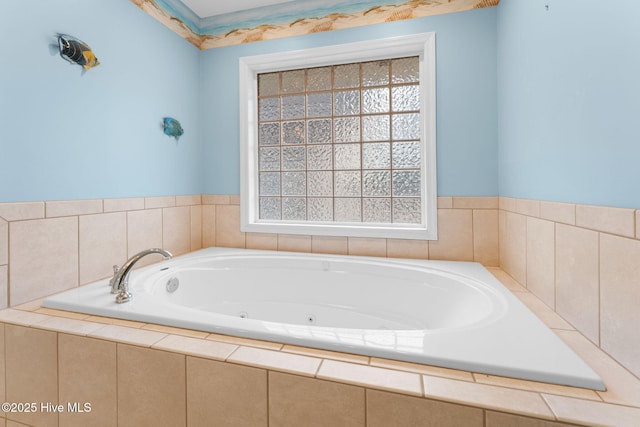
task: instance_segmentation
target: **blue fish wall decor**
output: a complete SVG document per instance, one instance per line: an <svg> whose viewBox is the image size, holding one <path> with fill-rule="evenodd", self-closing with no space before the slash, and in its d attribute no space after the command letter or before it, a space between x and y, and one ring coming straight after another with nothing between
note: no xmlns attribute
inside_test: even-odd
<svg viewBox="0 0 640 427"><path fill-rule="evenodd" d="M58 45L60 56L71 63L79 65L83 67L84 71L86 71L100 64L96 56L88 45L82 41L74 37L64 34L58 34Z"/></svg>
<svg viewBox="0 0 640 427"><path fill-rule="evenodd" d="M183 136L184 131L179 121L173 118L169 117L165 117L163 120L162 127L164 132L167 136L174 137L177 142L182 134Z"/></svg>

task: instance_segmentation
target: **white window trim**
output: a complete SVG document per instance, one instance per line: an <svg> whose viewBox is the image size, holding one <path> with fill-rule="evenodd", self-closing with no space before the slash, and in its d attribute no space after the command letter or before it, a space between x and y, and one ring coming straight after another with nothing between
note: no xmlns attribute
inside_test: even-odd
<svg viewBox="0 0 640 427"><path fill-rule="evenodd" d="M241 232L254 232L314 235L391 238L437 240L436 129L435 32L380 39L279 53L243 57L239 59L241 189ZM334 222L287 222L259 220L258 211L258 162L257 75L263 73L385 59L399 58L409 56L419 56L420 72L421 131L422 153L422 182L421 197L424 206L422 224L381 224Z"/></svg>

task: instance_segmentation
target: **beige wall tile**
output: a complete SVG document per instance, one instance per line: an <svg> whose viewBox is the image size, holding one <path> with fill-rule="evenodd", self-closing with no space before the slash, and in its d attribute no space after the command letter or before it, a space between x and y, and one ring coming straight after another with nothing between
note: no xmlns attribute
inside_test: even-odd
<svg viewBox="0 0 640 427"><path fill-rule="evenodd" d="M506 377L474 373L473 376L476 382L486 384L531 391L542 393L556 394L585 399L602 401L596 391L588 389L575 387L565 386L541 382L531 381Z"/></svg>
<svg viewBox="0 0 640 427"><path fill-rule="evenodd" d="M544 201L540 201L540 218L550 220L555 222L559 222L571 225L575 225L575 204Z"/></svg>
<svg viewBox="0 0 640 427"><path fill-rule="evenodd" d="M330 236L312 236L312 252L315 253L336 254L341 255L348 255L348 237Z"/></svg>
<svg viewBox="0 0 640 427"><path fill-rule="evenodd" d="M271 233L256 233L250 232L245 234L246 240L246 249L272 250L278 250L278 235Z"/></svg>
<svg viewBox="0 0 640 427"><path fill-rule="evenodd" d="M202 206L200 205L190 206L190 246L191 251L198 250L202 248Z"/></svg>
<svg viewBox="0 0 640 427"><path fill-rule="evenodd" d="M91 404L90 412L76 413L66 411L60 414L60 424L66 426L116 426L117 420L116 344L112 342L64 334L59 334L58 341L59 393L59 400L62 404L78 402L82 406L85 402Z"/></svg>
<svg viewBox="0 0 640 427"><path fill-rule="evenodd" d="M520 199L515 199L515 212L523 215L536 217L540 216L540 200Z"/></svg>
<svg viewBox="0 0 640 427"><path fill-rule="evenodd" d="M191 210L189 206L162 208L163 216L163 248L167 249L175 256L187 253L191 250Z"/></svg>
<svg viewBox="0 0 640 427"><path fill-rule="evenodd" d="M212 359L224 360L234 351L239 347L239 346L230 344L203 339L174 335L169 335L154 344L153 348L170 351L200 357Z"/></svg>
<svg viewBox="0 0 640 427"><path fill-rule="evenodd" d="M422 389L420 381L420 375L416 373L406 372L376 367L331 360L324 360L318 372L317 377L324 379L335 380L341 382L346 382L362 386L391 391L394 391L417 396L422 396Z"/></svg>
<svg viewBox="0 0 640 427"><path fill-rule="evenodd" d="M449 209L453 208L453 197L449 196L439 196L441 197L437 197L437 208L440 209Z"/></svg>
<svg viewBox="0 0 640 427"><path fill-rule="evenodd" d="M519 214L510 212L506 212L504 218L504 233L500 236L501 254L501 267L516 280L521 284L526 285L526 216Z"/></svg>
<svg viewBox="0 0 640 427"><path fill-rule="evenodd" d="M635 237L635 211L632 209L598 206L586 205L576 205L576 225L582 227L629 237Z"/></svg>
<svg viewBox="0 0 640 427"><path fill-rule="evenodd" d="M500 197L499 200L499 209L507 211L514 212L516 208L516 200L515 198L505 197Z"/></svg>
<svg viewBox="0 0 640 427"><path fill-rule="evenodd" d="M167 336L167 334L130 327L121 326L116 324L110 324L89 334L91 336L97 338L102 338L119 342L123 342L140 346L151 346ZM91 317L87 319L94 321Z"/></svg>
<svg viewBox="0 0 640 427"><path fill-rule="evenodd" d="M152 426L164 425L177 427L186 426L186 381L185 356L168 352L143 348L118 343L117 350L118 426L124 427L129 426L135 427L147 425Z"/></svg>
<svg viewBox="0 0 640 427"><path fill-rule="evenodd" d="M364 389L358 387L279 373L269 371L269 427L276 427L294 426L317 427L337 426L344 427L365 427L365 396Z"/></svg>
<svg viewBox="0 0 640 427"><path fill-rule="evenodd" d="M640 241L603 234L600 237L600 260L601 264L600 279L600 317L601 347L636 375L640 377L640 335L638 331L640 324Z"/></svg>
<svg viewBox="0 0 640 427"><path fill-rule="evenodd" d="M58 378L57 333L54 332L7 324L5 330L6 398L8 402L34 402L38 405L42 402L58 403ZM58 413L40 411L38 407L38 411L29 413L7 413L7 418L31 425L45 427L58 425Z"/></svg>
<svg viewBox="0 0 640 427"><path fill-rule="evenodd" d="M85 215L101 213L103 212L103 203L102 199L97 199L95 200L77 200L55 201L49 201L45 202L46 217L50 218L66 216Z"/></svg>
<svg viewBox="0 0 640 427"><path fill-rule="evenodd" d="M214 341L228 343L240 346L244 346L260 348L271 350L279 350L283 347L283 343L246 338L236 336L211 333L205 338L208 340L212 340Z"/></svg>
<svg viewBox="0 0 640 427"><path fill-rule="evenodd" d="M8 222L0 218L0 265L4 265L8 264L8 228L9 230Z"/></svg>
<svg viewBox="0 0 640 427"><path fill-rule="evenodd" d="M481 407L488 409L553 420L554 416L539 394L533 392L511 389L476 383L427 376L423 376L426 398L431 397L449 402Z"/></svg>
<svg viewBox="0 0 640 427"><path fill-rule="evenodd" d="M150 323L142 325L141 329L154 331L163 333L168 334L178 335L187 337L204 339L211 335L207 332L194 330L190 329L186 329Z"/></svg>
<svg viewBox="0 0 640 427"><path fill-rule="evenodd" d="M19 221L35 219L41 219L45 217L45 206L44 202L22 202L18 203L0 203L0 217L7 221Z"/></svg>
<svg viewBox="0 0 640 427"><path fill-rule="evenodd" d="M498 211L491 209L473 209L473 243L474 261L479 262L486 266L499 266L499 254L498 219Z"/></svg>
<svg viewBox="0 0 640 427"><path fill-rule="evenodd" d="M551 308L555 308L555 224L550 221L542 220L531 217L527 217L527 236L526 259L526 282L527 288Z"/></svg>
<svg viewBox="0 0 640 427"><path fill-rule="evenodd" d="M429 241L429 259L468 261L473 261L473 245L472 210L466 209L438 209L438 241Z"/></svg>
<svg viewBox="0 0 640 427"><path fill-rule="evenodd" d="M16 305L67 289L78 286L78 217L66 217L52 219L12 222L10 226L10 254L11 261L9 271L10 295L10 305Z"/></svg>
<svg viewBox="0 0 640 427"><path fill-rule="evenodd" d="M216 205L215 222L215 242L216 246L224 247L245 248L245 233L240 231L240 209L238 205Z"/></svg>
<svg viewBox="0 0 640 427"><path fill-rule="evenodd" d="M507 271L507 265L510 259L510 255L507 250L507 238L506 225L507 221L506 220L508 212L503 210L498 210L498 234L500 266L504 273L508 275Z"/></svg>
<svg viewBox="0 0 640 427"><path fill-rule="evenodd" d="M360 355L324 350L315 348L290 345L284 345L281 351L326 359L340 360L353 363L357 363L366 365L369 364L369 357Z"/></svg>
<svg viewBox="0 0 640 427"><path fill-rule="evenodd" d="M262 426L266 427L268 423L267 370L202 359L194 357L187 357L187 415L190 426L211 426L218 425L228 427Z"/></svg>
<svg viewBox="0 0 640 427"><path fill-rule="evenodd" d="M498 209L499 204L498 201L498 197L453 197L453 208L458 209Z"/></svg>
<svg viewBox="0 0 640 427"><path fill-rule="evenodd" d="M482 409L425 399L372 390L366 390L367 427L410 426L437 427L484 427L484 415Z"/></svg>
<svg viewBox="0 0 640 427"><path fill-rule="evenodd" d="M8 265L4 265L0 267L0 309L5 309L8 305Z"/></svg>
<svg viewBox="0 0 640 427"><path fill-rule="evenodd" d="M152 210L134 211L127 212L127 256L130 257L143 250L158 247L162 247L163 243L162 232L162 209L150 209ZM148 264L154 261L149 258L141 261L140 265ZM119 264L120 266L126 260L122 260Z"/></svg>
<svg viewBox="0 0 640 427"><path fill-rule="evenodd" d="M160 196L158 197L145 197L145 209L152 209L161 208L172 207L176 206L176 196Z"/></svg>
<svg viewBox="0 0 640 427"><path fill-rule="evenodd" d="M556 228L556 308L557 312L595 343L599 342L599 330L598 308L599 300L598 233L594 231L557 223Z"/></svg>
<svg viewBox="0 0 640 427"><path fill-rule="evenodd" d="M184 206L201 205L202 203L202 199L201 195L178 195L180 196L176 196L176 206Z"/></svg>
<svg viewBox="0 0 640 427"><path fill-rule="evenodd" d="M127 259L127 245L126 212L121 212L93 215L84 215L79 217L79 264L80 284L84 284L113 275L113 265L121 265Z"/></svg>
<svg viewBox="0 0 640 427"><path fill-rule="evenodd" d="M282 251L296 252L311 253L311 236L305 235L300 235L278 234L277 237L277 250Z"/></svg>
<svg viewBox="0 0 640 427"><path fill-rule="evenodd" d="M397 239L387 239L387 257L399 258L422 259L429 259L429 242L425 240Z"/></svg>
<svg viewBox="0 0 640 427"><path fill-rule="evenodd" d="M83 320L92 316L86 314L60 310L45 308L40 307L43 299L38 299L22 305L14 307L17 309L23 310L29 310L39 314L58 317L62 318Z"/></svg>
<svg viewBox="0 0 640 427"><path fill-rule="evenodd" d="M101 324L78 319L69 318L63 317L51 316L46 320L33 325L39 328L77 335L86 335L96 331L104 327L105 326Z"/></svg>
<svg viewBox="0 0 640 427"><path fill-rule="evenodd" d="M348 255L371 256L386 257L386 239L377 238L348 237Z"/></svg>
<svg viewBox="0 0 640 427"><path fill-rule="evenodd" d="M230 196L226 195L204 195L203 193L202 198L202 204L205 205L205 204L210 205L218 205L222 204L223 205L230 204Z"/></svg>
<svg viewBox="0 0 640 427"><path fill-rule="evenodd" d="M316 373L321 362L321 359L317 358L257 348L240 346L232 355L228 357L228 361L247 365L263 367L263 368L307 376L314 376Z"/></svg>
<svg viewBox="0 0 640 427"><path fill-rule="evenodd" d="M486 427L569 427L574 426L568 424L520 416L516 415L490 411L486 411Z"/></svg>
<svg viewBox="0 0 640 427"><path fill-rule="evenodd" d="M144 198L126 198L104 199L103 204L104 212L113 212L135 210L144 210Z"/></svg>
<svg viewBox="0 0 640 427"><path fill-rule="evenodd" d="M216 245L216 206L212 205L202 205L202 245L204 248L211 247Z"/></svg>
<svg viewBox="0 0 640 427"><path fill-rule="evenodd" d="M236 205L240 205L241 199L240 195L229 195L229 204Z"/></svg>
<svg viewBox="0 0 640 427"><path fill-rule="evenodd" d="M49 316L32 312L9 308L10 309L0 310L0 321L19 325L24 326L30 326L47 320L51 317Z"/></svg>
<svg viewBox="0 0 640 427"><path fill-rule="evenodd" d="M640 210L636 210L635 216L636 214L636 239L640 239Z"/></svg>
<svg viewBox="0 0 640 427"><path fill-rule="evenodd" d="M410 372L461 380L470 381L474 381L474 378L471 372L452 369L414 363L404 362L395 360L372 357L370 363L371 366L375 366L385 368Z"/></svg>
<svg viewBox="0 0 640 427"><path fill-rule="evenodd" d="M543 397L556 415L559 421L576 421L591 425L614 426L637 426L640 419L640 408L634 408L608 404L604 403L551 395L543 394Z"/></svg>
<svg viewBox="0 0 640 427"><path fill-rule="evenodd" d="M135 321L120 319L106 317L96 316L92 316L85 317L85 320L98 323L109 325L115 325L124 326L130 328L141 328L147 324Z"/></svg>

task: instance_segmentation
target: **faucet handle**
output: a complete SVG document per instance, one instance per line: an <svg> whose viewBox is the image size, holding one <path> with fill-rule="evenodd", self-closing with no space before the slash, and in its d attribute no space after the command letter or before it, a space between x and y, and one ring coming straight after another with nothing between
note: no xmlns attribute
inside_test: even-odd
<svg viewBox="0 0 640 427"><path fill-rule="evenodd" d="M119 266L117 265L113 265L113 276L110 280L109 282L109 286L112 287L116 277L119 271Z"/></svg>

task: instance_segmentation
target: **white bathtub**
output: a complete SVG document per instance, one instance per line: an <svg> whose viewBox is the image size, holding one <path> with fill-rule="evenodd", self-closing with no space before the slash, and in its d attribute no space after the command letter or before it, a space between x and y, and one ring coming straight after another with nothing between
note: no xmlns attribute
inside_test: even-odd
<svg viewBox="0 0 640 427"><path fill-rule="evenodd" d="M133 301L117 305L106 280L80 287L46 299L42 306L53 308L179 327L433 365L476 372L603 390L604 383L587 365L480 264L463 262L400 260L216 248L209 248L134 271L129 279ZM177 290L169 293L167 284L174 283L179 282Z"/></svg>

